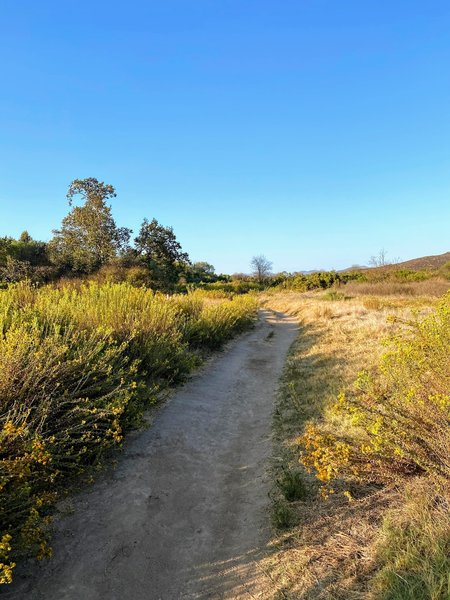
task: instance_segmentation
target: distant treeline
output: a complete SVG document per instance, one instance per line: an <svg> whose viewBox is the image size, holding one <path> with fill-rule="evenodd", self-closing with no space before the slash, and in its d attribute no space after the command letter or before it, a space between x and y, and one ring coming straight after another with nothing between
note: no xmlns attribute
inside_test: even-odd
<svg viewBox="0 0 450 600"><path fill-rule="evenodd" d="M0 286L27 280L33 283L40 284L75 278L88 279L100 282L118 283L125 282L137 287L144 287L167 292L182 292L198 287L212 291L216 290L227 293L246 293L252 290L275 288L305 291L343 285L350 281L372 282L387 281L420 281L439 276L450 278L450 262L439 270L417 271L390 267L373 269L356 269L344 272L328 271L309 273L285 273L271 274L269 267L253 274L216 274L214 266L206 262L192 262L178 241L172 228L163 226L155 219L144 219L136 237L132 238L132 230L117 226L108 203L116 194L114 187L92 178L72 181L67 194L70 210L49 242L34 240L26 230L16 239L9 237L0 238ZM255 257L252 261L264 259L267 266L272 264L263 257ZM81 203L74 204L74 198L81 198Z"/></svg>
<svg viewBox="0 0 450 600"><path fill-rule="evenodd" d="M306 291L316 289L326 289L332 287L338 287L352 281L371 283L392 282L404 283L424 281L438 277L450 279L450 262L435 270L423 270L397 269L391 266L383 269L365 269L340 272L332 271L318 272L306 274L298 274L286 275L282 281L274 282L274 285L278 288L299 291Z"/></svg>

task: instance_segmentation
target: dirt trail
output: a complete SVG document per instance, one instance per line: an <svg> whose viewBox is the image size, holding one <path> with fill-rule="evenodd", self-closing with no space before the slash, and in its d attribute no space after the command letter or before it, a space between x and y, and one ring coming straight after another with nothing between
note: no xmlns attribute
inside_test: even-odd
<svg viewBox="0 0 450 600"><path fill-rule="evenodd" d="M135 436L126 444L116 469L100 478L93 486L73 499L73 512L56 519L52 559L27 570L27 577L19 574L15 583L2 591L4 598L35 600L186 600L269 598L268 579L257 567L269 535L267 506L269 483L265 472L271 449L270 439L273 398L288 348L296 336L297 327L293 319L263 311L255 329L236 340L210 361L162 407L151 427Z"/></svg>

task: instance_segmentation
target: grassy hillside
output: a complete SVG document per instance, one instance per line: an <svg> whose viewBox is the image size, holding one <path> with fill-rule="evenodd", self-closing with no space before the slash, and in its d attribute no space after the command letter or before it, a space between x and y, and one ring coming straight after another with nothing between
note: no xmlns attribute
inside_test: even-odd
<svg viewBox="0 0 450 600"><path fill-rule="evenodd" d="M450 251L442 254L422 257L417 258L397 263L395 265L391 265L391 268L401 269L420 270L436 270L440 269L445 265L450 262Z"/></svg>

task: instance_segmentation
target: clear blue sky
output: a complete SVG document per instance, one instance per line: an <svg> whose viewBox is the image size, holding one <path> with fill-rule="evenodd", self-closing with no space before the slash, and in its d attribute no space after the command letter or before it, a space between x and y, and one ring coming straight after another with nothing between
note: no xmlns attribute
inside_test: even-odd
<svg viewBox="0 0 450 600"><path fill-rule="evenodd" d="M0 235L18 235L26 227L35 238L48 239L68 210L64 195L71 179L92 176L115 185L118 193L112 208L118 224L137 229L144 216L171 226L193 260L207 260L223 272L248 271L251 256L262 252L273 261L275 270L304 270L316 268L341 268L366 261L383 246L391 257L407 258L450 251L450 2L430 0L164 0L92 1L2 0L0 20Z"/></svg>

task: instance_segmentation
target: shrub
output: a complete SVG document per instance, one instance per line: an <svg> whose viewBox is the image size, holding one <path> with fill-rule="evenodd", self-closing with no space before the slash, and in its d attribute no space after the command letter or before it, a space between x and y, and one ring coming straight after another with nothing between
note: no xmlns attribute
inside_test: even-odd
<svg viewBox="0 0 450 600"><path fill-rule="evenodd" d="M249 292L253 291L253 292L261 290L262 286L255 281L251 281L233 280L235 281L227 282L219 281L212 283L200 283L198 287L202 290L205 290L209 292L222 292L230 294L246 294Z"/></svg>
<svg viewBox="0 0 450 600"><path fill-rule="evenodd" d="M51 507L75 476L100 465L108 449L121 443L125 430L139 423L144 407L155 400L157 390L182 377L198 362L197 349L216 347L251 323L256 311L256 299L241 297L231 300L216 300L211 304L205 294L169 297L124 283L106 284L74 282L66 285L38 288L25 284L14 285L0 292L0 470L0 583L10 583L15 562L25 554L32 552L40 559L50 553L45 531Z"/></svg>
<svg viewBox="0 0 450 600"><path fill-rule="evenodd" d="M323 294L322 299L332 301L343 301L349 298L343 293L336 290L331 289L329 290Z"/></svg>
<svg viewBox="0 0 450 600"><path fill-rule="evenodd" d="M137 366L126 357L126 343L116 344L108 334L98 331L84 332L72 327L51 329L33 322L13 324L0 340L0 369L2 373L0 384L1 427L0 434L0 523L16 558L25 550L32 550L40 559L49 552L43 528L47 508L56 498L55 491L64 479L98 463L107 448L121 441L122 433L120 418L134 393L134 382Z"/></svg>
<svg viewBox="0 0 450 600"><path fill-rule="evenodd" d="M350 281L365 281L367 277L362 273L357 271L340 273L333 271L325 271L306 274L298 273L288 277L276 287L279 289L285 289L303 292L316 289L327 289L333 286L339 286Z"/></svg>
<svg viewBox="0 0 450 600"><path fill-rule="evenodd" d="M377 372L373 374L361 373L351 391L341 394L331 411L340 427L334 426L332 421L308 424L301 439L305 449L302 461L307 467L315 469L319 478L325 482L340 476L380 483L392 481L409 475L425 473L438 479L450 479L450 294L446 294L434 314L422 320L407 323L409 330L391 341L391 347L384 356Z"/></svg>
<svg viewBox="0 0 450 600"><path fill-rule="evenodd" d="M218 348L235 334L243 331L250 326L253 321L257 304L256 298L252 296L237 296L231 300L227 300L223 301L219 304L211 304L204 307L197 319L188 321L185 331L185 336L191 346L198 347L204 347L212 349Z"/></svg>
<svg viewBox="0 0 450 600"><path fill-rule="evenodd" d="M394 269L389 277L402 281L424 281L429 279L433 277L433 273L429 271L424 270L420 271L416 271L408 269Z"/></svg>
<svg viewBox="0 0 450 600"><path fill-rule="evenodd" d="M293 525L294 521L294 516L292 511L286 503L280 499L279 501L274 502L272 513L272 525L277 529L288 529Z"/></svg>

